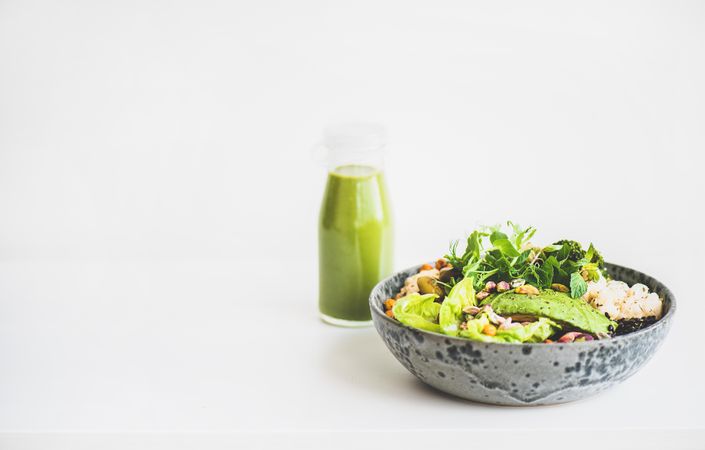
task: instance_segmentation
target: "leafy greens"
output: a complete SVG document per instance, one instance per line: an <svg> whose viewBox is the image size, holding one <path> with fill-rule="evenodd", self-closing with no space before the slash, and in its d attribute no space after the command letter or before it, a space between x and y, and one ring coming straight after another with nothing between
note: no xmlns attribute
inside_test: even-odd
<svg viewBox="0 0 705 450"><path fill-rule="evenodd" d="M452 336L456 336L459 330L459 326L463 320L463 309L476 304L472 278L466 278L454 285L454 286L446 297L441 305L439 315L439 323L442 332Z"/></svg>
<svg viewBox="0 0 705 450"><path fill-rule="evenodd" d="M542 342L550 336L557 330L561 328L558 324L547 318L540 318L534 322L506 329L498 329L494 335L488 335L483 333L483 328L491 323L487 313L481 313L473 319L467 321L467 328L460 331L459 336L478 341L489 342L522 343L527 342L532 343Z"/></svg>
<svg viewBox="0 0 705 450"><path fill-rule="evenodd" d="M438 295L432 294L424 294L412 293L398 300L393 307L393 313L396 319L409 326L429 331L440 333L441 329L437 321L440 312L441 304L434 302Z"/></svg>
<svg viewBox="0 0 705 450"><path fill-rule="evenodd" d="M569 288L571 297L579 298L587 291L587 281L596 281L604 271L604 260L591 243L586 252L578 242L569 240L561 240L545 247L538 247L531 245L530 240L537 230L533 227L523 228L513 222L507 222L509 234L503 232L501 226L487 227L472 232L468 238L464 252L459 254L457 241L451 244L450 251L445 257L452 266L462 270L463 277L472 279L475 290L481 290L487 281L502 281L521 280L538 288L548 288L557 283Z"/></svg>

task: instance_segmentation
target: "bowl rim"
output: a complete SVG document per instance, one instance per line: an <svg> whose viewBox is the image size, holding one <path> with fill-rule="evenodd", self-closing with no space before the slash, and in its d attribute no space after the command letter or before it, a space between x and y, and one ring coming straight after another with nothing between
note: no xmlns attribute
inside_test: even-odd
<svg viewBox="0 0 705 450"><path fill-rule="evenodd" d="M676 300L671 290L663 283L652 276L626 266L605 262L607 269L614 268L630 271L639 277L645 277L658 286L662 294L661 298L669 301L668 310L661 318L654 323L644 328L634 332L606 339L597 339L590 341L563 343L555 342L549 345L542 343L517 343L495 342L482 342L411 327L389 317L382 311L380 302L374 301L374 294L383 285L389 282L403 272L416 271L424 264L412 266L393 273L376 284L370 294L368 303L373 316L399 327L435 337L441 337L459 343L468 343L490 345L512 346L516 347L533 346L554 348L555 346L570 347L598 346L608 342L622 342L634 339L651 332L662 326L667 326L676 311Z"/></svg>

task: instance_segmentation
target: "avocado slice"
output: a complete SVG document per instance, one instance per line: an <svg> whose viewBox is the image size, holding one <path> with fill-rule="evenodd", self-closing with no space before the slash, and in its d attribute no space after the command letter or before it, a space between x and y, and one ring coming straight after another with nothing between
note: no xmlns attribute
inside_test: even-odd
<svg viewBox="0 0 705 450"><path fill-rule="evenodd" d="M611 320L583 300L570 297L567 293L560 292L549 289L539 290L539 295L530 295L520 294L510 291L492 295L483 300L482 305L489 304L495 312L501 315L526 314L544 317L568 324L576 328L592 334L603 333L611 334L617 328L617 323Z"/></svg>

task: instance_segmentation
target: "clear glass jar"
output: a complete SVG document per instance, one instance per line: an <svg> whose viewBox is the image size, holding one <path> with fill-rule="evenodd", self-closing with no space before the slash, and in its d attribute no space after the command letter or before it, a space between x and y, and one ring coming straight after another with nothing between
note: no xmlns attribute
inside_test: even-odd
<svg viewBox="0 0 705 450"><path fill-rule="evenodd" d="M383 278L391 274L393 261L393 225L383 172L384 153L386 138L383 127L374 124L353 123L333 126L326 128L321 146L328 169L328 178L320 213L319 228L319 308L322 319L328 323L344 326L364 326L371 323L368 297L373 287Z"/></svg>

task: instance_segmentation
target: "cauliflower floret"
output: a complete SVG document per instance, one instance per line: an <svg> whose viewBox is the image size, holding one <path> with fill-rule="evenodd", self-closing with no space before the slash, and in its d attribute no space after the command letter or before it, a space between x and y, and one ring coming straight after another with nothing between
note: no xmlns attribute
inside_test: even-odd
<svg viewBox="0 0 705 450"><path fill-rule="evenodd" d="M619 305L621 301L626 295L626 291L622 286L606 283L604 288L594 292L589 301L594 307L603 313L607 313L613 319L620 314L620 310Z"/></svg>
<svg viewBox="0 0 705 450"><path fill-rule="evenodd" d="M648 287L642 284L638 283L631 287L632 295L633 295L638 298L643 298L647 296L648 294Z"/></svg>
<svg viewBox="0 0 705 450"><path fill-rule="evenodd" d="M620 308L620 313L617 317L620 319L627 319L638 318L642 317L642 311L640 305L640 299L633 296L628 296L623 299Z"/></svg>
<svg viewBox="0 0 705 450"><path fill-rule="evenodd" d="M645 299L641 303L641 308L644 316L653 316L660 317L662 314L662 301L657 294L652 292L653 293L648 294Z"/></svg>
<svg viewBox="0 0 705 450"><path fill-rule="evenodd" d="M588 290L582 298L603 313L607 313L612 320L643 318L649 316L660 317L662 312L662 302L656 293L649 293L647 286L638 283L631 287L625 282L612 280L607 282L602 278L598 281L588 283Z"/></svg>
<svg viewBox="0 0 705 450"><path fill-rule="evenodd" d="M608 288L617 289L624 291L625 291L629 290L629 286L626 282L614 280L611 280L607 282L607 286Z"/></svg>
<svg viewBox="0 0 705 450"><path fill-rule="evenodd" d="M588 282L588 288L586 292L582 298L586 301L590 302L592 299L596 298L599 292L606 287L607 281L600 272L598 281L592 281Z"/></svg>

